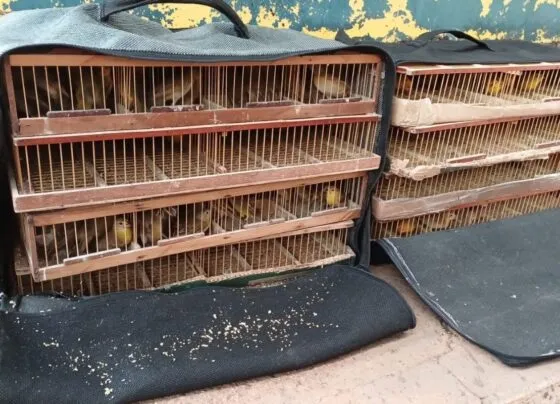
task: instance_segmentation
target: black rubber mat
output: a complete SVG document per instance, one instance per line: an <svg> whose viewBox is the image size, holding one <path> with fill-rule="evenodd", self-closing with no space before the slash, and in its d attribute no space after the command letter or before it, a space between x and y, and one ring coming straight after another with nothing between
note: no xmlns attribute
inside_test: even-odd
<svg viewBox="0 0 560 404"><path fill-rule="evenodd" d="M560 355L560 210L556 209L503 221L486 223L469 228L425 234L409 238L383 240L378 243L398 268L421 298L449 325L466 338L493 353L505 363L512 366L528 364Z"/></svg>
<svg viewBox="0 0 560 404"><path fill-rule="evenodd" d="M363 270L339 265L314 271L276 286L252 288L200 287L177 293L142 292L127 292L73 301L50 297L29 297L13 303L13 311L0 313L0 402L19 403L68 403L131 402L299 368L328 359L415 326L415 318L408 305L392 287Z"/></svg>

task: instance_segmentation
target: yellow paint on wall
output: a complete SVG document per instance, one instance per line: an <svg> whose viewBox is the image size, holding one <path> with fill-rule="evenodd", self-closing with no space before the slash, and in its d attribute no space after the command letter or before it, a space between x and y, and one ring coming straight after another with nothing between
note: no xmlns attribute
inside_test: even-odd
<svg viewBox="0 0 560 404"><path fill-rule="evenodd" d="M482 7L482 11L481 12L480 17L485 17L489 14L491 5L492 5L493 0L481 0Z"/></svg>
<svg viewBox="0 0 560 404"><path fill-rule="evenodd" d="M536 0L535 3L534 7L534 11L535 11L540 7L545 4L549 4L558 7L556 8L560 8L558 0Z"/></svg>
<svg viewBox="0 0 560 404"><path fill-rule="evenodd" d="M391 0L389 3L389 9L382 18L375 18L367 19L360 25L357 24L346 33L351 36L363 36L368 35L378 38L383 38L388 41L395 41L399 39L393 32L396 27L403 34L409 37L414 38L427 30L418 25L414 19L411 13L407 8L407 0ZM361 20L365 19L364 0L353 0L350 5L353 11L350 21Z"/></svg>
<svg viewBox="0 0 560 404"><path fill-rule="evenodd" d="M5 12L11 12L11 8L10 5L11 1L9 0L0 0L0 10L5 10Z"/></svg>
<svg viewBox="0 0 560 404"><path fill-rule="evenodd" d="M259 9L259 13L257 16L256 21L258 26L273 28L276 27L289 28L291 24L291 21L285 18L280 20L274 7L262 7L262 5Z"/></svg>
<svg viewBox="0 0 560 404"><path fill-rule="evenodd" d="M167 28L188 28L211 22L213 17L218 15L220 13L210 8L198 5L173 5L164 4L151 6L149 7L162 12L169 13L168 21L172 21L172 23L162 22Z"/></svg>
<svg viewBox="0 0 560 404"><path fill-rule="evenodd" d="M310 30L303 26L302 31L303 33L317 37L325 39L334 39L336 35L337 31L329 30L325 28L322 28L318 30Z"/></svg>
<svg viewBox="0 0 560 404"><path fill-rule="evenodd" d="M246 6L245 6L238 10L237 11L238 15L239 15L243 22L248 23L252 20L252 14L250 9Z"/></svg>
<svg viewBox="0 0 560 404"><path fill-rule="evenodd" d="M469 30L464 32L474 37L482 40L486 40L491 39L489 40L500 39L505 39L508 37L508 33L506 31L500 32L491 32L488 30L483 30L478 31L474 30Z"/></svg>

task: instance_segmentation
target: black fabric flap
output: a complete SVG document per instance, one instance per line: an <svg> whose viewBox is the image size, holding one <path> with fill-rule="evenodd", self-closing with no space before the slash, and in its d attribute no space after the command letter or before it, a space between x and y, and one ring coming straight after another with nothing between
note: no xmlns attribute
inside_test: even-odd
<svg viewBox="0 0 560 404"><path fill-rule="evenodd" d="M369 37L359 37L351 38L343 31L339 31L335 39L348 45L369 45L377 47L386 51L397 65L404 63L463 64L482 63L488 64L519 63L560 62L560 48L549 45L538 44L526 41L512 40L496 40L484 41L490 49L483 48L472 42L464 40L409 41L388 44L376 41Z"/></svg>

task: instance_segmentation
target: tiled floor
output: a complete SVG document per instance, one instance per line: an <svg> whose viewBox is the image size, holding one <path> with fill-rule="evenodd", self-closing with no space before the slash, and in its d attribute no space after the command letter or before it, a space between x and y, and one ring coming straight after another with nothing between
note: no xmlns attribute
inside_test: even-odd
<svg viewBox="0 0 560 404"><path fill-rule="evenodd" d="M414 294L396 270L391 267L374 268L377 274L397 288L410 304L417 316L417 328L397 337L391 338L341 358L303 370L219 387L161 400L157 402L202 404L225 403L229 404L246 403L428 403L560 403L560 360L550 361L524 369L509 368L484 351L471 344L443 325Z"/></svg>

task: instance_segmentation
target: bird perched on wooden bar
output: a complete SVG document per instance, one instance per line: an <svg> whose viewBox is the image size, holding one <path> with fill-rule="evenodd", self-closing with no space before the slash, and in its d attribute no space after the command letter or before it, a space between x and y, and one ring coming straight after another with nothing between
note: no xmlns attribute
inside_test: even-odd
<svg viewBox="0 0 560 404"><path fill-rule="evenodd" d="M116 236L117 247L121 248L125 247L132 242L133 238L133 234L132 227L126 219L122 218L123 219L118 219L115 223L114 228Z"/></svg>
<svg viewBox="0 0 560 404"><path fill-rule="evenodd" d="M250 216L250 210L249 201L245 201L242 199L233 198L235 199L228 201L230 205L241 220L247 220Z"/></svg>
<svg viewBox="0 0 560 404"><path fill-rule="evenodd" d="M162 212L159 210L149 212L145 212L138 215L137 224L137 234L141 243L144 247L153 245L164 238L163 230L164 222Z"/></svg>
<svg viewBox="0 0 560 404"><path fill-rule="evenodd" d="M346 82L339 78L336 74L328 72L326 67L321 66L313 73L313 84L317 90L325 96L329 98L342 98L346 97L350 95L350 89Z"/></svg>
<svg viewBox="0 0 560 404"><path fill-rule="evenodd" d="M343 201L342 196L340 191L337 187L333 186L328 186L325 190L325 201L328 208L337 207L341 205Z"/></svg>
<svg viewBox="0 0 560 404"><path fill-rule="evenodd" d="M200 210L193 214L187 214L186 225L184 221L180 223L179 234L184 234L188 235L200 233L206 233L210 229L212 222L212 213L210 209L206 208Z"/></svg>

